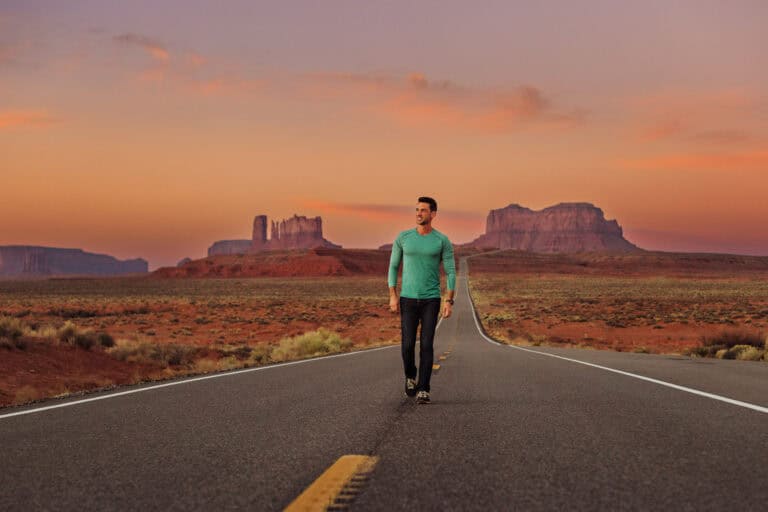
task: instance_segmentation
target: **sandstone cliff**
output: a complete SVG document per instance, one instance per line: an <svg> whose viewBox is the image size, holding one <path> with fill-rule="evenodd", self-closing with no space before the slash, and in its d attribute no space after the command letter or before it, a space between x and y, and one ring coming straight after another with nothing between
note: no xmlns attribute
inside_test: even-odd
<svg viewBox="0 0 768 512"><path fill-rule="evenodd" d="M616 220L606 220L602 210L589 203L563 203L537 211L514 204L501 209L491 210L487 218L486 233L465 246L479 248L512 249L535 252L556 253L607 251L627 252L641 250L623 238L622 230Z"/></svg>
<svg viewBox="0 0 768 512"><path fill-rule="evenodd" d="M208 256L223 255L242 254L247 253L251 249L252 241L250 240L221 240L213 243L208 249Z"/></svg>
<svg viewBox="0 0 768 512"><path fill-rule="evenodd" d="M148 273L148 262L143 259L120 260L108 255L89 253L79 249L73 249L32 246L0 246L0 276L7 277L25 277L67 275L115 275L141 273Z"/></svg>
<svg viewBox="0 0 768 512"><path fill-rule="evenodd" d="M304 216L300 216L294 215L293 217L276 222L272 220L271 238L269 242L269 250L281 249L314 248L318 247L339 249L341 246L334 244L323 238L322 233L322 221L321 217L308 218Z"/></svg>
<svg viewBox="0 0 768 512"><path fill-rule="evenodd" d="M267 238L267 215L257 215L253 221L252 240L225 240L215 242L208 250L208 256L227 255L253 253L263 251L291 249L308 249L317 248L340 249L340 245L334 244L322 237L322 217L309 218L296 215L290 218L279 221L271 221L271 237Z"/></svg>

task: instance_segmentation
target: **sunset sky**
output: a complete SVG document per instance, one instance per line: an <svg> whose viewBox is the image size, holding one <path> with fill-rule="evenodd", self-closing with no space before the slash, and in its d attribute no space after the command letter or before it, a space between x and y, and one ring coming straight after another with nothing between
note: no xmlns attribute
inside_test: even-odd
<svg viewBox="0 0 768 512"><path fill-rule="evenodd" d="M145 257L151 269L202 256L214 240L249 238L253 216L264 213L274 220L297 214L323 217L325 237L345 247L377 247L414 224L412 212L418 195L435 196L440 207L435 226L457 243L469 242L483 231L487 210L516 203L536 210L562 202L591 202L618 221L629 241L648 249L768 254L768 1L563 1L559 2L345 1L0 1L0 243L73 247L123 258Z"/></svg>

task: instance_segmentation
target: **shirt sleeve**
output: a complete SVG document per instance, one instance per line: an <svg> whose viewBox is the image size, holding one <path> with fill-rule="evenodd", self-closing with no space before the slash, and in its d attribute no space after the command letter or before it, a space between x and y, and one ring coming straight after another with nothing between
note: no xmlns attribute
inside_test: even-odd
<svg viewBox="0 0 768 512"><path fill-rule="evenodd" d="M399 235L393 243L389 266L388 277L388 287L397 287L397 282L399 269L402 257L402 247Z"/></svg>
<svg viewBox="0 0 768 512"><path fill-rule="evenodd" d="M455 290L456 279L456 275L454 253L452 244L448 238L445 238L443 242L442 257L443 267L447 277L447 289L452 291Z"/></svg>

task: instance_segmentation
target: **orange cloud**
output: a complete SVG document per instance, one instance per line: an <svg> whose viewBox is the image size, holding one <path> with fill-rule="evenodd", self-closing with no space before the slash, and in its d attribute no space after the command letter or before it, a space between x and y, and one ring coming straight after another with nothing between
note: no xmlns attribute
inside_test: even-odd
<svg viewBox="0 0 768 512"><path fill-rule="evenodd" d="M207 60L201 55L195 52L187 52L185 59L188 66L193 69L198 69L202 67L206 64Z"/></svg>
<svg viewBox="0 0 768 512"><path fill-rule="evenodd" d="M112 38L117 42L124 44L137 46L141 48L156 61L163 62L167 62L170 58L170 54L163 44L153 39L143 36L131 33L121 34Z"/></svg>
<svg viewBox="0 0 768 512"><path fill-rule="evenodd" d="M232 97L250 94L262 89L264 85L263 80L251 80L229 75L224 76L218 75L211 68L211 62L205 57L195 52L191 51L184 53L182 58L177 58L168 51L164 45L156 40L147 37L129 33L113 37L118 42L143 48L153 59L152 64L138 72L136 76L139 82L168 85L176 88L180 91L188 94L206 96L228 96Z"/></svg>
<svg viewBox="0 0 768 512"><path fill-rule="evenodd" d="M49 115L47 111L43 110L13 110L9 111L0 112L0 129L11 129L25 127L33 127L38 128L48 126L56 122L56 119Z"/></svg>
<svg viewBox="0 0 768 512"><path fill-rule="evenodd" d="M448 81L431 81L421 74L416 73L402 78L347 74L316 74L305 78L307 90L315 96L338 97L361 102L377 114L403 125L434 127L469 133L505 133L524 128L539 127L570 127L582 122L584 118L584 111L559 112L553 109L550 102L539 89L529 86L501 90L495 89L474 89L460 86Z"/></svg>
<svg viewBox="0 0 768 512"><path fill-rule="evenodd" d="M692 171L703 170L729 171L768 171L768 151L760 150L751 152L735 153L705 154L681 154L635 159L623 162L626 167L636 169Z"/></svg>
<svg viewBox="0 0 768 512"><path fill-rule="evenodd" d="M351 215L371 221L385 223L395 221L414 220L415 205L391 205L331 202L307 199L300 201L300 207L312 210L324 215ZM454 226L470 227L474 228L485 220L485 213L449 209L437 211L440 219Z"/></svg>

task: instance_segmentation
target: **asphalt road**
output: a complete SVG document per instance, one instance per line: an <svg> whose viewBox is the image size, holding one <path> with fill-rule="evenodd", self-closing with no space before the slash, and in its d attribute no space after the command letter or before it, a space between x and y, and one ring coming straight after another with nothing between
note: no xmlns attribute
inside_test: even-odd
<svg viewBox="0 0 768 512"><path fill-rule="evenodd" d="M179 383L129 394L15 416L6 415L42 406L0 411L0 510L281 510L343 454L378 455L380 461L350 508L354 510L765 510L768 497L765 475L768 455L768 364L578 350L536 348L534 352L494 344L479 334L468 298L463 264L454 316L439 325L435 354L451 351L432 378L432 405L418 405L404 396L400 349L393 347ZM717 399L725 397L764 408L759 410ZM42 405L75 403L72 399L51 401ZM685 389L699 390L712 396L694 394ZM660 381L640 380L635 374Z"/></svg>

